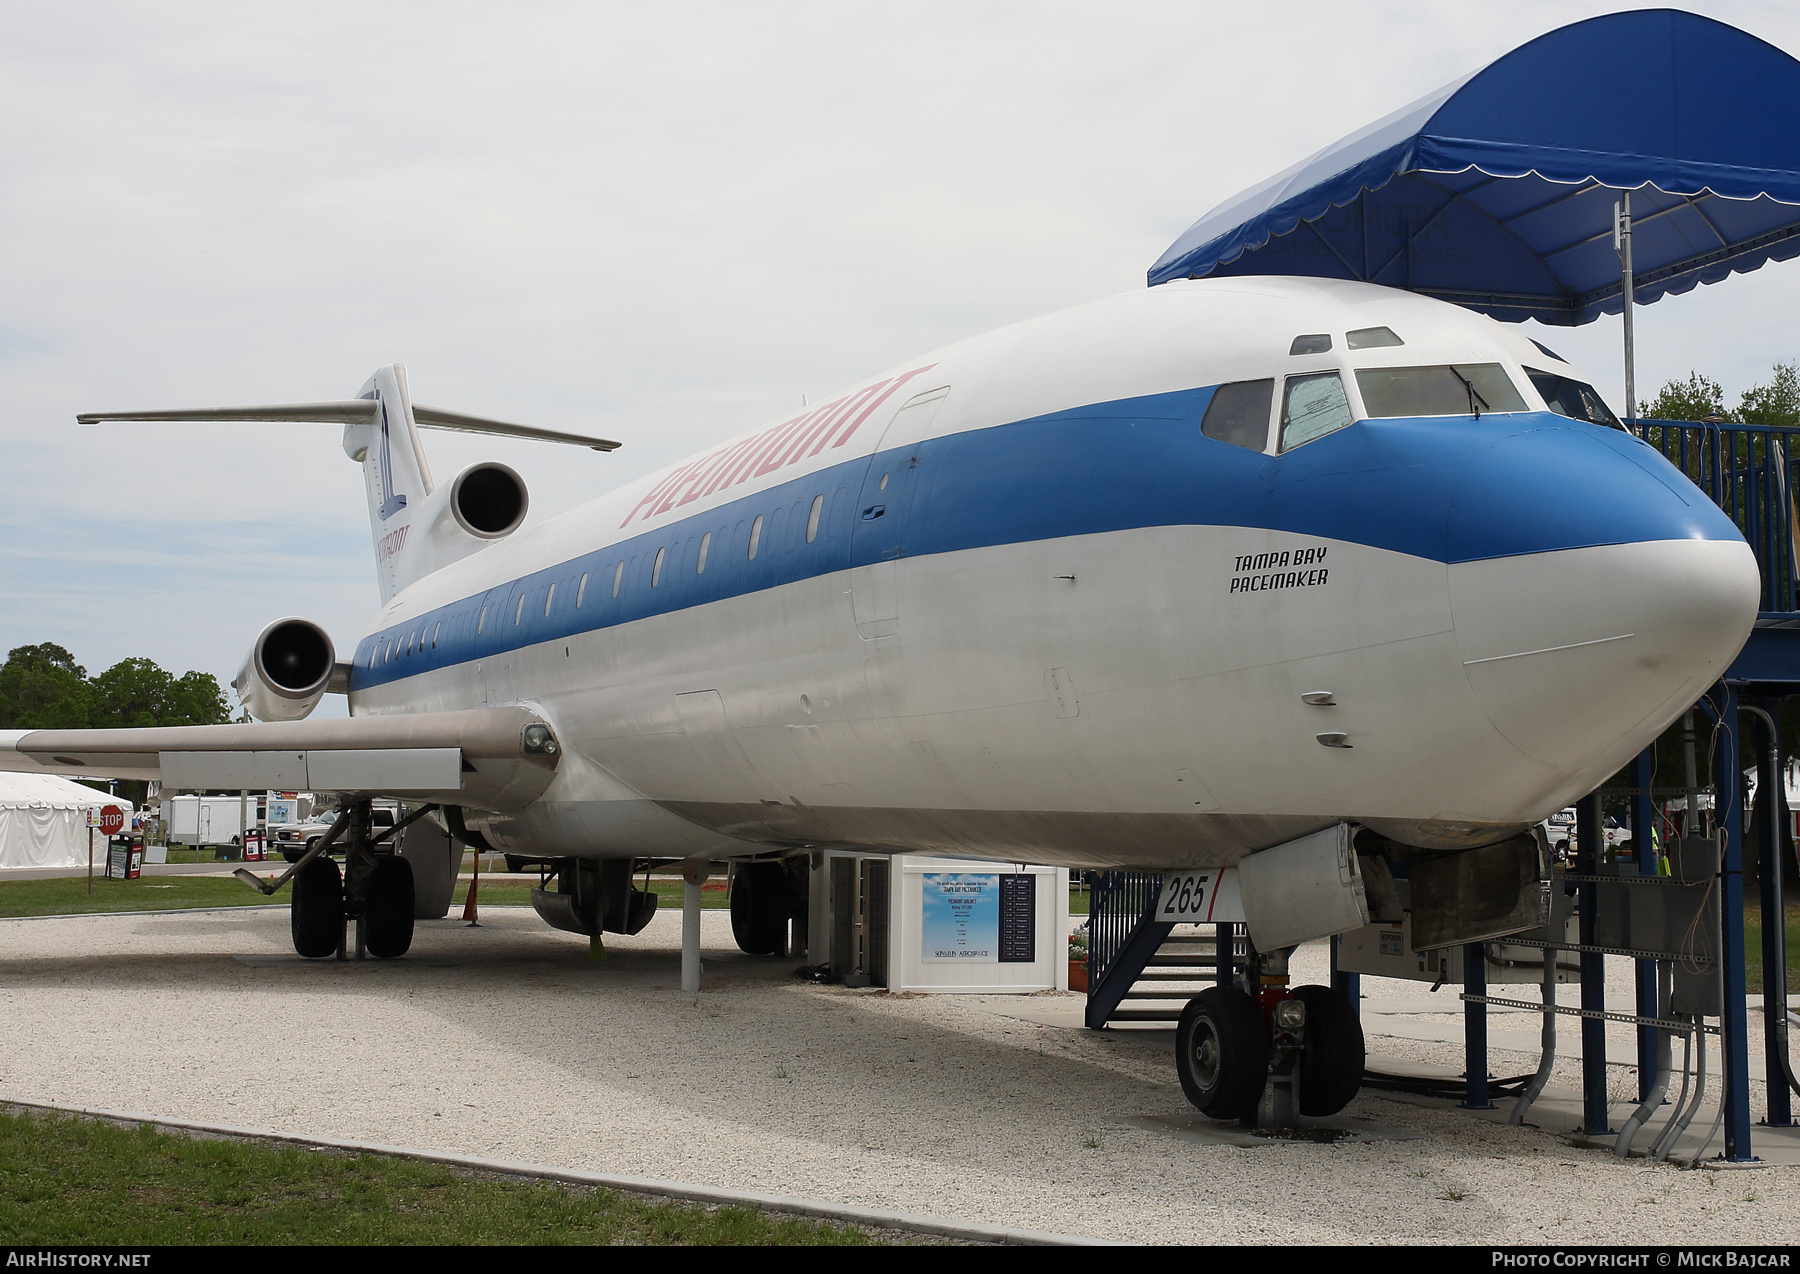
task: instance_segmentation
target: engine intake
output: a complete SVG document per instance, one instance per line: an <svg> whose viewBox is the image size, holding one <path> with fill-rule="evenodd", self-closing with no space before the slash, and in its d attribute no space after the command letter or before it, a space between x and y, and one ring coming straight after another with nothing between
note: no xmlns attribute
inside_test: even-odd
<svg viewBox="0 0 1800 1274"><path fill-rule="evenodd" d="M451 510L459 525L469 533L485 539L496 539L506 537L524 521L528 507L528 497L524 481L516 471L499 462L484 462L465 469L454 481L450 499Z"/></svg>
<svg viewBox="0 0 1800 1274"><path fill-rule="evenodd" d="M306 718L333 684L337 664L333 642L321 627L305 619L291 617L274 621L260 634L232 685L241 702L254 718L263 721L288 721Z"/></svg>

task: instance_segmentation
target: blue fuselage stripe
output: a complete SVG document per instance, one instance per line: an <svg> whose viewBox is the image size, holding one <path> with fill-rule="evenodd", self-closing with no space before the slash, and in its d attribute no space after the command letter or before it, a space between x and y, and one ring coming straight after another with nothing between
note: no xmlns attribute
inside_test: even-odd
<svg viewBox="0 0 1800 1274"><path fill-rule="evenodd" d="M644 532L445 606L367 637L358 646L351 682L354 691L512 650L764 590L880 560L1159 526L1239 526L1335 539L1449 563L1608 544L1674 539L1742 539L1729 518L1653 450L1628 435L1544 413L1362 421L1283 455L1269 456L1205 438L1198 427L1212 387L1100 404L949 436L844 462ZM746 556L750 528L758 514L765 518L755 560ZM816 537L805 540L812 501L824 496ZM710 533L705 571L696 570L702 538ZM657 552L665 559L653 587Z"/></svg>

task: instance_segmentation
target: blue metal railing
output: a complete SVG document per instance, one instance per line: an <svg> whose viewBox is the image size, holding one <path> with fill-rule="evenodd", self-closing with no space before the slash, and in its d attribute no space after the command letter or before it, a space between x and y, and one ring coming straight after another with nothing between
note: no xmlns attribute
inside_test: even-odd
<svg viewBox="0 0 1800 1274"><path fill-rule="evenodd" d="M1103 871L1092 874L1089 903L1088 972L1090 992L1104 982L1130 940L1142 924L1149 920L1161 887L1162 875L1127 871Z"/></svg>
<svg viewBox="0 0 1800 1274"><path fill-rule="evenodd" d="M1796 483L1800 478L1800 428L1657 420L1637 420L1633 432L1651 444L1733 519L1756 554L1762 578L1761 613L1800 613L1800 590L1796 586L1800 547L1796 542L1800 519L1796 514Z"/></svg>

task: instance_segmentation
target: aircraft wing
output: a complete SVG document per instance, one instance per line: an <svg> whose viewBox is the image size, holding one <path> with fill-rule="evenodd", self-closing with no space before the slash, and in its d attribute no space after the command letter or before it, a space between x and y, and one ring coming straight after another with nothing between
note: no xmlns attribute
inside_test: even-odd
<svg viewBox="0 0 1800 1274"><path fill-rule="evenodd" d="M546 721L529 708L514 706L452 711L363 716L342 719L125 729L0 731L0 771L64 774L83 777L155 780L174 790L308 790L397 797L498 810L517 809L539 796L549 784L560 757L560 746Z"/></svg>

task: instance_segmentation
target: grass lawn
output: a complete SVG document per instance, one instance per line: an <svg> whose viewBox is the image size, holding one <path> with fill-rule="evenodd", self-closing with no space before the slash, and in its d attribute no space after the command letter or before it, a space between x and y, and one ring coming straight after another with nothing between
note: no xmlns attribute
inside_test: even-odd
<svg viewBox="0 0 1800 1274"><path fill-rule="evenodd" d="M195 876L143 876L136 880L107 879L95 876L91 898L86 877L79 877L0 882L0 917L253 905L289 900L286 888L269 898L259 894L234 878ZM253 869L266 878L284 864L252 864Z"/></svg>
<svg viewBox="0 0 1800 1274"><path fill-rule="evenodd" d="M1749 905L1745 910L1746 983L1749 993L1760 993L1763 989L1762 942L1762 927L1759 910ZM1789 904L1786 908L1785 926L1786 950L1787 987L1789 994L1800 993L1800 904Z"/></svg>
<svg viewBox="0 0 1800 1274"><path fill-rule="evenodd" d="M478 1244L785 1245L867 1244L876 1241L860 1230L799 1219L774 1218L748 1208L653 1203L581 1186L487 1178L455 1168L410 1160L222 1139L200 1139L71 1116L0 1111L0 1245L455 1245Z"/></svg>

